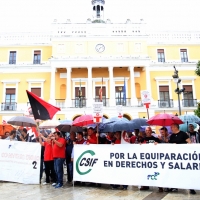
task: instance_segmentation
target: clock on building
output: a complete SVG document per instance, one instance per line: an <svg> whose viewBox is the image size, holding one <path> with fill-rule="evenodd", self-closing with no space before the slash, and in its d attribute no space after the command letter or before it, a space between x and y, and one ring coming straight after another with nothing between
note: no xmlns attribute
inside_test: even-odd
<svg viewBox="0 0 200 200"><path fill-rule="evenodd" d="M97 44L95 48L98 53L102 53L105 49L105 46L102 44Z"/></svg>

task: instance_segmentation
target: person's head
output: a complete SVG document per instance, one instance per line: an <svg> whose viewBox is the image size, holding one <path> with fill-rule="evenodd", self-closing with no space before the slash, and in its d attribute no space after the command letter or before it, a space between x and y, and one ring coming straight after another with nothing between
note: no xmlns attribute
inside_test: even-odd
<svg viewBox="0 0 200 200"><path fill-rule="evenodd" d="M133 135L132 132L128 131L127 134L129 138Z"/></svg>
<svg viewBox="0 0 200 200"><path fill-rule="evenodd" d="M57 131L53 133L55 137L56 141L57 140L60 138L61 138L62 135L61 134L59 131Z"/></svg>
<svg viewBox="0 0 200 200"><path fill-rule="evenodd" d="M88 128L87 132L89 136L93 134L94 132L94 128L90 127L91 128Z"/></svg>
<svg viewBox="0 0 200 200"><path fill-rule="evenodd" d="M13 138L17 137L16 136L16 132L17 131L13 130L10 132L10 136Z"/></svg>
<svg viewBox="0 0 200 200"><path fill-rule="evenodd" d="M76 133L74 132L70 132L70 138L73 142L74 141L76 137Z"/></svg>
<svg viewBox="0 0 200 200"><path fill-rule="evenodd" d="M79 141L83 139L83 132L77 132L77 138Z"/></svg>
<svg viewBox="0 0 200 200"><path fill-rule="evenodd" d="M108 135L111 139L112 138L114 137L114 133L112 132L108 132L107 136Z"/></svg>
<svg viewBox="0 0 200 200"><path fill-rule="evenodd" d="M121 140L121 131L116 131L118 132L114 132L116 133L114 135L116 139Z"/></svg>
<svg viewBox="0 0 200 200"><path fill-rule="evenodd" d="M172 134L173 133L178 133L179 131L179 124L174 123L174 124L171 125Z"/></svg>
<svg viewBox="0 0 200 200"><path fill-rule="evenodd" d="M135 136L138 136L139 134L139 129L134 129Z"/></svg>
<svg viewBox="0 0 200 200"><path fill-rule="evenodd" d="M151 137L152 135L152 131L151 127L147 126L149 127L146 127L145 131L146 135L146 137Z"/></svg>
<svg viewBox="0 0 200 200"><path fill-rule="evenodd" d="M5 135L7 138L10 134L10 132L6 131L5 134Z"/></svg>
<svg viewBox="0 0 200 200"><path fill-rule="evenodd" d="M163 137L168 135L168 131L166 127L162 127L160 130L160 133Z"/></svg>
<svg viewBox="0 0 200 200"><path fill-rule="evenodd" d="M25 137L27 134L27 130L28 129L24 128L22 130L22 135Z"/></svg>
<svg viewBox="0 0 200 200"><path fill-rule="evenodd" d="M194 125L193 124L189 124L189 130L190 132L194 132Z"/></svg>

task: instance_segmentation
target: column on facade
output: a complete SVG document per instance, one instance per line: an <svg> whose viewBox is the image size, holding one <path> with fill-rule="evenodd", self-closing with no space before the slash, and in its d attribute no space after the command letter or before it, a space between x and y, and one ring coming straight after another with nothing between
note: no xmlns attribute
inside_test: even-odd
<svg viewBox="0 0 200 200"><path fill-rule="evenodd" d="M65 106L67 107L71 107L71 67L67 67L66 70L67 68L67 72L66 87L66 97Z"/></svg>
<svg viewBox="0 0 200 200"><path fill-rule="evenodd" d="M110 102L110 106L116 106L115 97L115 86L113 76L113 66L109 66L108 68L109 72L109 84L110 88L109 89L110 93L110 97L109 102Z"/></svg>
<svg viewBox="0 0 200 200"><path fill-rule="evenodd" d="M92 87L93 84L92 79L92 66L88 66L87 69L88 69L88 73L87 88L87 107L92 107L93 98L92 97L92 90L93 92Z"/></svg>
<svg viewBox="0 0 200 200"><path fill-rule="evenodd" d="M135 67L131 66L129 68L130 73L130 77L131 89L131 106L135 106L138 105L138 101L136 97L135 83L134 68Z"/></svg>
<svg viewBox="0 0 200 200"><path fill-rule="evenodd" d="M51 69L51 77L50 92L50 100L49 101L50 103L55 105L56 104L55 97L55 74L56 70L53 66Z"/></svg>
<svg viewBox="0 0 200 200"><path fill-rule="evenodd" d="M152 96L151 84L150 77L150 73L149 66L145 66L146 70L146 90L149 91L149 92L151 96L151 105L154 105L154 102Z"/></svg>

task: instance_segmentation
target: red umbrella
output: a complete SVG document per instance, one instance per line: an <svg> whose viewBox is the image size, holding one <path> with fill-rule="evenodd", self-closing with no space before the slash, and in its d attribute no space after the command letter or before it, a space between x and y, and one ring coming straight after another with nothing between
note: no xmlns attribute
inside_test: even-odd
<svg viewBox="0 0 200 200"><path fill-rule="evenodd" d="M94 122L93 119L93 115L83 115L79 117L78 117L73 121L72 125L77 126L82 126L80 127L85 126L91 124L95 123Z"/></svg>
<svg viewBox="0 0 200 200"><path fill-rule="evenodd" d="M165 114L158 114L150 118L147 122L149 125L167 126L171 126L170 125L175 123L178 124L183 124L184 122L176 116L172 114L168 114L164 113Z"/></svg>

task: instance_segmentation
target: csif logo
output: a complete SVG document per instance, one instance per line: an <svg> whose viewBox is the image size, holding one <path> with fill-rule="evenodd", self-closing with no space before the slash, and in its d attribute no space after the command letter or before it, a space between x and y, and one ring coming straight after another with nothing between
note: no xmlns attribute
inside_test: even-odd
<svg viewBox="0 0 200 200"><path fill-rule="evenodd" d="M76 162L76 170L80 175L84 175L89 173L92 170L91 167L95 166L93 165L96 164L98 160L97 158L92 158L90 157L95 155L95 152L91 150L86 150L88 151L83 152L78 158ZM81 168L86 170L84 171L79 170L82 169ZM86 157L86 154L90 154L90 156L87 155ZM91 169L87 169L89 166L90 168Z"/></svg>
<svg viewBox="0 0 200 200"><path fill-rule="evenodd" d="M161 174L158 172L154 172L154 174L152 175L147 175L147 179L150 180L157 180L157 176Z"/></svg>

